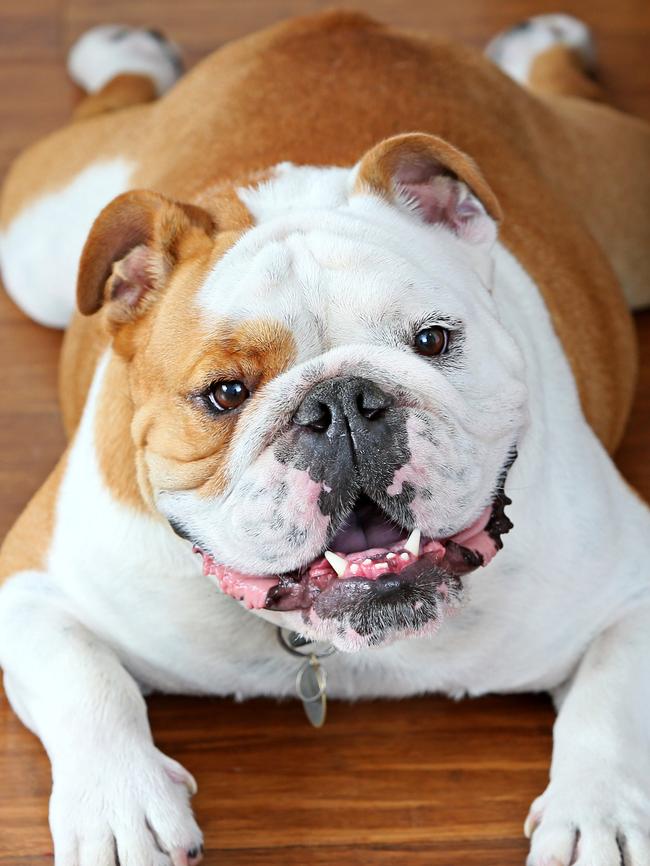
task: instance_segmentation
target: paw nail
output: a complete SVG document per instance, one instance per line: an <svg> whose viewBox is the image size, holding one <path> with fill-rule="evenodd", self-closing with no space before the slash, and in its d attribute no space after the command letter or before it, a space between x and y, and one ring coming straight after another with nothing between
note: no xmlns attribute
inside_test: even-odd
<svg viewBox="0 0 650 866"><path fill-rule="evenodd" d="M202 858L202 846L193 848L190 850L175 848L169 852L173 866L198 866Z"/></svg>
<svg viewBox="0 0 650 866"><path fill-rule="evenodd" d="M531 838L537 826L537 822L531 813L529 814L526 819L524 824L523 831L526 838L529 839Z"/></svg>
<svg viewBox="0 0 650 866"><path fill-rule="evenodd" d="M174 783L184 785L192 797L197 793L198 789L196 781L192 775L179 764L170 759L166 765L165 769L169 777Z"/></svg>

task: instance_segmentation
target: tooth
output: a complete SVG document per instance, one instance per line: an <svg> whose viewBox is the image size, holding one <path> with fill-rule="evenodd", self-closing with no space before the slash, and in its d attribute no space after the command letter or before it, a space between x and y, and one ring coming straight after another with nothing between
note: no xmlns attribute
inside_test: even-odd
<svg viewBox="0 0 650 866"><path fill-rule="evenodd" d="M420 549L420 545L421 531L417 528L413 530L404 546L404 549L412 554L417 557L419 554Z"/></svg>
<svg viewBox="0 0 650 866"><path fill-rule="evenodd" d="M348 566L348 560L328 550L326 550L324 555L337 574L338 577L342 577L346 571Z"/></svg>

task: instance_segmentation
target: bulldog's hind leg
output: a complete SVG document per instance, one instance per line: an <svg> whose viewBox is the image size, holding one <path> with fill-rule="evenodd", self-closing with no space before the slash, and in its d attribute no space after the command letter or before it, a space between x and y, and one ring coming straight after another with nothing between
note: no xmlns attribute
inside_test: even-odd
<svg viewBox="0 0 650 866"><path fill-rule="evenodd" d="M533 804L524 829L532 838L529 866L648 866L650 860L650 599L644 598L636 609L600 635L586 652L572 680L555 699L561 708L555 725L553 756L549 787Z"/></svg>
<svg viewBox="0 0 650 866"><path fill-rule="evenodd" d="M202 838L188 802L197 789L193 778L180 764L161 753L153 744L147 718L145 703L137 686L113 651L71 615L46 573L27 570L10 578L0 589L0 664L4 670L6 692L14 709L26 725L41 739L51 761L53 785L50 803L50 825L54 841L56 866L193 866L200 861Z"/></svg>
<svg viewBox="0 0 650 866"><path fill-rule="evenodd" d="M147 124L149 103L170 87L183 72L176 47L155 31L115 26L104 26L91 29L71 47L68 64L71 77L87 92L77 109L72 123L32 146L15 161L7 177L0 202L0 261L4 286L17 305L36 322L52 327L66 327L75 307L76 272L83 243L97 214L109 201L132 186L131 178L138 165L137 148Z"/></svg>
<svg viewBox="0 0 650 866"><path fill-rule="evenodd" d="M166 92L182 74L183 67L178 47L157 30L113 25L105 25L93 28L82 35L72 47L68 56L68 71L71 77L87 94L75 112L75 119L82 118L151 101Z"/></svg>
<svg viewBox="0 0 650 866"><path fill-rule="evenodd" d="M586 24L574 17L562 14L539 15L527 19L498 35L487 45L485 52L505 73L521 84L546 93L574 96L590 99L602 99L602 90L592 76L596 67L596 54L592 34Z"/></svg>
<svg viewBox="0 0 650 866"><path fill-rule="evenodd" d="M591 31L582 21L569 15L555 14L532 17L498 35L487 46L486 53L503 71L533 94L530 112L540 109L538 134L540 147L545 139L544 128L549 117L560 133L555 146L567 156L566 161L558 160L553 181L557 191L565 197L601 246L617 277L629 306L634 310L650 306L650 180L647 169L650 158L650 127L641 120L617 110L596 80L596 55Z"/></svg>

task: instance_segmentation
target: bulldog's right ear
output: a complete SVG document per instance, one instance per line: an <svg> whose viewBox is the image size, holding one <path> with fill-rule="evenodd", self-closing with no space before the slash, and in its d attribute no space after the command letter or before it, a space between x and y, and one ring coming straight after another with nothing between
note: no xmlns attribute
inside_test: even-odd
<svg viewBox="0 0 650 866"><path fill-rule="evenodd" d="M110 325L116 326L132 321L148 308L163 287L185 248L212 235L215 228L211 215L197 206L175 202L158 193L145 190L135 190L120 195L107 205L96 218L81 254L77 284L77 303L81 314L90 315L107 305Z"/></svg>
<svg viewBox="0 0 650 866"><path fill-rule="evenodd" d="M441 138L424 133L404 133L384 140L368 151L357 165L354 190L358 193L371 192L408 211L414 212L427 224L445 227L470 245L489 248L496 238L501 209L494 193L471 158Z"/></svg>

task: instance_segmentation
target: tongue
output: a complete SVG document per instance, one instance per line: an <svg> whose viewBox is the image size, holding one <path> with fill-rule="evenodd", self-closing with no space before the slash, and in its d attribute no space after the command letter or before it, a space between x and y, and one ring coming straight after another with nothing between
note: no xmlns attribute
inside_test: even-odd
<svg viewBox="0 0 650 866"><path fill-rule="evenodd" d="M356 509L348 517L330 543L331 549L346 554L376 548L388 548L399 540L405 532L377 514L377 509L370 506L363 506Z"/></svg>

